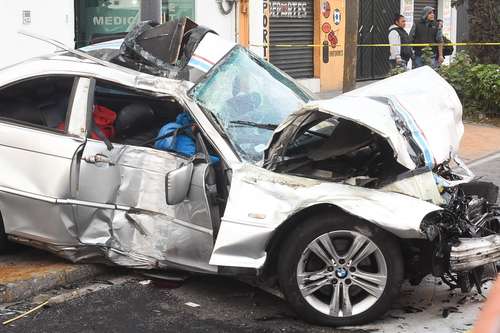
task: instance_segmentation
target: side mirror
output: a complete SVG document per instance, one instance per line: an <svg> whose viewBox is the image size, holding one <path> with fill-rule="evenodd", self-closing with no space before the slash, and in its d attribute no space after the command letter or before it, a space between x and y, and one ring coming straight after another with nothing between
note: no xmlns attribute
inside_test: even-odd
<svg viewBox="0 0 500 333"><path fill-rule="evenodd" d="M170 172L166 176L165 182L166 194L166 201L168 205L176 205L182 202L186 199L191 183L192 173L193 175L194 166L192 162Z"/></svg>

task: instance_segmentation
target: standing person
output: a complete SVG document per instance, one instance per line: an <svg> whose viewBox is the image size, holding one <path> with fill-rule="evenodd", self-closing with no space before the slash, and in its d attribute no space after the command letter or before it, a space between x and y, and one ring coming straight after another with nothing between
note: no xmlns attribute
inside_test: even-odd
<svg viewBox="0 0 500 333"><path fill-rule="evenodd" d="M442 32L438 28L435 21L435 9L429 6L425 6L422 12L422 15L420 20L413 24L410 34L410 40L414 43L418 44L435 43L443 43ZM415 68L423 66L422 51L423 47L414 47L415 57L414 66ZM438 66L444 61L443 50L443 46L441 45L432 48L436 50L437 58L433 65Z"/></svg>
<svg viewBox="0 0 500 333"><path fill-rule="evenodd" d="M451 42L443 33L444 22L440 19L439 19L435 22L437 22L438 34L438 39L441 39L444 44L450 44ZM454 51L454 47L451 45L445 45L447 46L443 46L443 57L450 56L452 55ZM438 62L439 55L438 52L435 52L434 57L436 62Z"/></svg>
<svg viewBox="0 0 500 333"><path fill-rule="evenodd" d="M411 46L401 46L401 44L410 44L410 39L409 35L405 29L406 24L406 20L404 16L397 13L394 18L393 23L389 28L389 33L388 37L390 46L390 52L389 63L391 68L400 67L405 67L408 62L412 57L413 54Z"/></svg>
<svg viewBox="0 0 500 333"><path fill-rule="evenodd" d="M444 24L443 20L439 19L436 20L437 36L437 40L441 40L442 44L443 43L445 42L443 34L443 28ZM434 61L435 67L438 67L442 64L440 63L439 62L439 54L438 49L434 48L433 47L434 53ZM444 47L443 49L442 56L444 61L445 54L444 53Z"/></svg>
<svg viewBox="0 0 500 333"><path fill-rule="evenodd" d="M438 30L438 38L442 38L443 36L443 31L444 23L442 19L438 19L437 21L436 19L436 26Z"/></svg>

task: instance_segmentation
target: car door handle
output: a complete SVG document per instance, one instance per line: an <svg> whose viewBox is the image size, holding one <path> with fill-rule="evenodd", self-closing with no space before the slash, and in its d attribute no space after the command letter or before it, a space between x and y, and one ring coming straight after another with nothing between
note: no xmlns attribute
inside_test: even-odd
<svg viewBox="0 0 500 333"><path fill-rule="evenodd" d="M91 164L102 164L115 165L108 156L107 156L103 154L97 154L93 156L87 156L83 157L83 160L88 163Z"/></svg>

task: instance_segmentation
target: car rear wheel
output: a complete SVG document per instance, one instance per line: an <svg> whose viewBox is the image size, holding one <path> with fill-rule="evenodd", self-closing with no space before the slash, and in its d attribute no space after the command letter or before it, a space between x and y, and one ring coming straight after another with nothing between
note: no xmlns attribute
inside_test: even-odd
<svg viewBox="0 0 500 333"><path fill-rule="evenodd" d="M380 317L388 310L393 299L398 295L403 278L403 263L399 244L392 235L366 222L345 216L339 217L319 216L306 221L293 231L283 245L278 266L280 286L287 299L296 312L306 320L313 323L333 326L356 325L367 323Z"/></svg>

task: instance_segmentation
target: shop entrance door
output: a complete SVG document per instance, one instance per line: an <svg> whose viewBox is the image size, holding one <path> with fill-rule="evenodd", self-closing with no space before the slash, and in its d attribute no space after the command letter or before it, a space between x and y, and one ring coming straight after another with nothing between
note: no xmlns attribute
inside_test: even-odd
<svg viewBox="0 0 500 333"><path fill-rule="evenodd" d="M400 13L400 0L360 0L358 38L358 44L384 44L388 43L388 30L391 25L395 13ZM388 47L358 47L357 68L357 80L364 80L378 79L386 77L390 69L388 61L390 52Z"/></svg>

